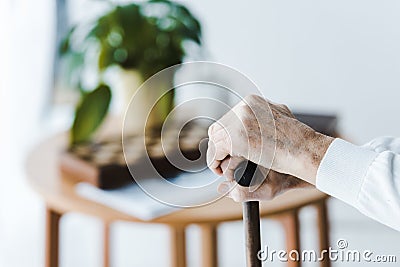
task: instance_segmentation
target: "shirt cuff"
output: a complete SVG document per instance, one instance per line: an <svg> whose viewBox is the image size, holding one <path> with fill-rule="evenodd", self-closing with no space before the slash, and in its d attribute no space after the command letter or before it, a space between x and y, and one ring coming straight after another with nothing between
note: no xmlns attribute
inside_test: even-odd
<svg viewBox="0 0 400 267"><path fill-rule="evenodd" d="M345 202L354 206L357 206L358 195L369 167L379 153L377 153L367 148L354 145L341 139L335 139L331 144L321 162L317 172L316 183L316 187L320 190Z"/></svg>

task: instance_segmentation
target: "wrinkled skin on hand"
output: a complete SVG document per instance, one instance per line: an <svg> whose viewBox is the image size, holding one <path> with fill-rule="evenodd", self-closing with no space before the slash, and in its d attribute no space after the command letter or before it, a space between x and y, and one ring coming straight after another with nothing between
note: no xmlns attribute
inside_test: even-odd
<svg viewBox="0 0 400 267"><path fill-rule="evenodd" d="M294 188L302 188L311 187L312 185L291 175L279 173L260 166L260 172L264 174L266 178L258 188L254 192L250 191L248 187L243 187L238 184L237 183L234 178L234 173L239 164L245 159L237 157L235 158L230 157L222 162L221 167L223 173L227 180L219 185L218 190L219 194L225 194L229 197L238 202L258 200L256 201L270 200L282 193Z"/></svg>
<svg viewBox="0 0 400 267"><path fill-rule="evenodd" d="M211 170L220 175L224 175L228 179L228 183L220 185L220 191L226 191L227 186L234 184L232 173L236 164L242 160L247 159L263 167L266 174L268 169L271 169L263 184L254 192L245 194L245 189L239 186L230 193L231 197L238 201L245 201L245 199L255 199L262 200L271 199L276 195L288 189L296 187L304 187L308 183L315 184L315 177L320 162L333 138L325 136L316 132L311 128L297 120L286 106L272 103L262 97L255 95L250 95L245 98L234 107L219 120L211 125L208 132L209 136L209 147L207 153L207 163Z"/></svg>

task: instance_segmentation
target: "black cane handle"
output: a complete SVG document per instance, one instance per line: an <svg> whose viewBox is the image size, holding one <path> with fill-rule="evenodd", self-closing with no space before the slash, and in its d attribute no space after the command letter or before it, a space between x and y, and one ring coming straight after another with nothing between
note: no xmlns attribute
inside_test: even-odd
<svg viewBox="0 0 400 267"><path fill-rule="evenodd" d="M243 202L243 218L245 235L246 249L246 257L247 267L261 267L261 261L258 257L258 253L261 249L260 221L259 207L259 203L260 202L256 201ZM235 179L240 186L249 187L253 178L257 175L258 165L250 161L241 163L235 172Z"/></svg>
<svg viewBox="0 0 400 267"><path fill-rule="evenodd" d="M258 165L251 161L243 161L243 162L239 164L235 171L235 179L238 184L244 187L249 187L251 182L253 178L256 173Z"/></svg>

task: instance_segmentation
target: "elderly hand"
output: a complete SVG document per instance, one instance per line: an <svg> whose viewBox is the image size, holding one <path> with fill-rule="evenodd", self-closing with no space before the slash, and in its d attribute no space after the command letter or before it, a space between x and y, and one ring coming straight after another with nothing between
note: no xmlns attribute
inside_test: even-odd
<svg viewBox="0 0 400 267"><path fill-rule="evenodd" d="M218 193L225 194L237 202L251 201L255 200L259 201L272 199L278 195L290 189L299 188L303 188L311 186L310 184L302 180L287 174L278 173L260 166L260 172L265 175L265 179L259 187L253 192L250 191L248 187L243 187L238 184L237 183L234 178L234 173L239 164L245 159L237 157L233 158L229 157L221 163L221 169L227 181L221 183L218 188Z"/></svg>
<svg viewBox="0 0 400 267"><path fill-rule="evenodd" d="M297 120L286 106L272 103L260 96L250 95L241 101L219 120L211 125L208 132L209 136L209 147L207 153L208 166L216 173L220 175L224 174L223 169L224 162L232 158L238 158L247 159L281 174L273 176L280 177L284 174L292 175L315 185L315 178L320 162L333 138L317 133L311 128Z"/></svg>

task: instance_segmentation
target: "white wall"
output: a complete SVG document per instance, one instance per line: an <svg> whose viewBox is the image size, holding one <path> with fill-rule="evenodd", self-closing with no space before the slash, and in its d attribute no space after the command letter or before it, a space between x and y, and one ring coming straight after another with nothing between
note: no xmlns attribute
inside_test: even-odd
<svg viewBox="0 0 400 267"><path fill-rule="evenodd" d="M297 110L316 111L336 113L340 116L340 126L345 137L357 143L362 143L380 135L389 135L400 136L400 127L397 123L396 113L400 113L400 105L396 104L400 96L400 2L395 0L351 0L324 1L312 0L254 0L248 1L212 0L190 1L182 1L202 20L205 47L209 52L209 59L235 67L254 80L267 97L277 102L282 102ZM14 79L19 87L13 94L22 100L43 104L43 90L34 95L32 85L45 88L50 68L48 63L49 55L49 42L53 38L52 27L43 25L43 21L52 22L51 12L54 7L51 1L43 0L34 5L27 1L18 1L13 5L15 13L12 17L14 24L14 51L18 51L20 59L16 58L13 65L19 78L22 72L25 79ZM83 1L70 0L74 18L91 17L97 12L93 1ZM21 97L29 92L34 99ZM33 9L34 13L26 13ZM36 37L30 38L33 33Z"/></svg>
<svg viewBox="0 0 400 267"><path fill-rule="evenodd" d="M277 102L282 102L299 110L334 112L340 115L341 128L346 137L358 143L364 142L381 135L389 135L400 136L400 127L397 115L400 111L400 2L395 0L375 1L370 0L336 1L302 0L256 0L249 1L209 0L185 1L200 18L203 25L205 44L212 55L210 59L233 66L248 75L256 82L267 97Z"/></svg>

